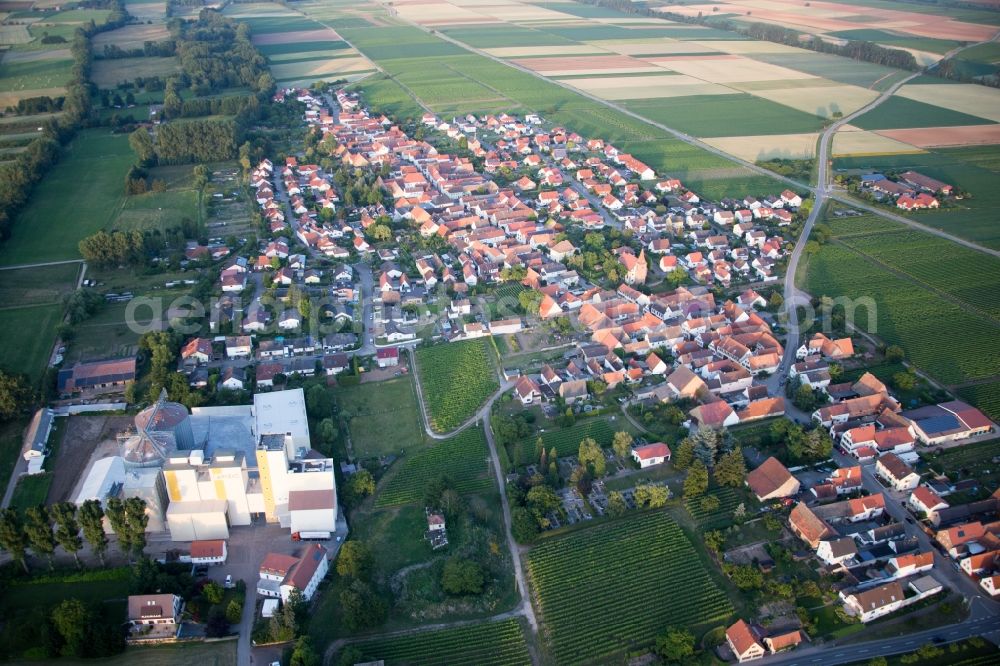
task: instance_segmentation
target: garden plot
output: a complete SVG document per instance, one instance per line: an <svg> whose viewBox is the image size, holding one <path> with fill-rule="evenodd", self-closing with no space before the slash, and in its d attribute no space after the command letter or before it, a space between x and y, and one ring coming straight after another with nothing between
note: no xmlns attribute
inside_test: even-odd
<svg viewBox="0 0 1000 666"><path fill-rule="evenodd" d="M995 121L1000 123L1000 90L975 84L956 84L950 85L918 84L903 86L896 94L902 97Z"/></svg>
<svg viewBox="0 0 1000 666"><path fill-rule="evenodd" d="M982 125L904 129L878 130L877 134L921 148L967 146L1000 144L1000 124Z"/></svg>
<svg viewBox="0 0 1000 666"><path fill-rule="evenodd" d="M696 95L723 95L732 94L732 89L698 80L689 76L668 74L634 77L603 77L567 79L563 81L581 90L609 100L620 100L676 97Z"/></svg>
<svg viewBox="0 0 1000 666"><path fill-rule="evenodd" d="M781 158L786 159L810 159L814 157L819 133L814 133L796 134L707 138L701 140L727 153L751 162Z"/></svg>

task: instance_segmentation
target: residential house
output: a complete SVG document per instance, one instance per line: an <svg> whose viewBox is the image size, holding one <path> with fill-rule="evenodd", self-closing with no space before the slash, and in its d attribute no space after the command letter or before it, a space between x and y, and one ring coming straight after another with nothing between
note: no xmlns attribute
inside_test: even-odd
<svg viewBox="0 0 1000 666"><path fill-rule="evenodd" d="M399 349L395 347L390 347L377 350L376 355L377 364L379 368L393 367L398 365L399 361Z"/></svg>
<svg viewBox="0 0 1000 666"><path fill-rule="evenodd" d="M133 631L141 630L148 627L159 633L166 632L176 633L180 626L181 617L184 604L182 597L172 594L150 594L146 595L130 595L127 602L128 612L128 619Z"/></svg>
<svg viewBox="0 0 1000 666"><path fill-rule="evenodd" d="M792 510L789 516L789 525L793 533L810 545L811 548L816 549L821 541L839 536L837 532L823 519L818 516L804 503L799 502Z"/></svg>
<svg viewBox="0 0 1000 666"><path fill-rule="evenodd" d="M795 496L799 492L800 483L777 458L771 456L747 475L746 482L759 501L789 497Z"/></svg>
<svg viewBox="0 0 1000 666"><path fill-rule="evenodd" d="M315 543L308 546L304 554L300 557L269 552L260 566L257 593L264 597L279 598L286 603L293 591L299 591L304 600L310 600L327 572L329 567L326 548L322 544Z"/></svg>
<svg viewBox="0 0 1000 666"><path fill-rule="evenodd" d="M241 358L250 358L252 351L252 340L250 336L231 336L226 338L225 342L226 354L228 359Z"/></svg>
<svg viewBox="0 0 1000 666"><path fill-rule="evenodd" d="M559 385L558 393L564 400L567 405L571 405L577 402L584 401L589 398L589 394L586 380L582 379L576 379L563 382Z"/></svg>
<svg viewBox="0 0 1000 666"><path fill-rule="evenodd" d="M759 641L757 633L748 623L741 619L726 629L726 639L729 646L740 663L761 658L767 653Z"/></svg>
<svg viewBox="0 0 1000 666"><path fill-rule="evenodd" d="M640 468L645 468L661 464L669 460L671 456L671 452L669 448L665 443L659 442L633 448L631 454L633 459L639 464Z"/></svg>
<svg viewBox="0 0 1000 666"><path fill-rule="evenodd" d="M920 476L895 453L887 453L879 458L876 464L875 473L892 488L897 491L915 490L920 482Z"/></svg>
<svg viewBox="0 0 1000 666"><path fill-rule="evenodd" d="M541 400L542 396L541 391L537 383L529 377L521 375L515 383L514 389L515 394L522 405L529 405Z"/></svg>
<svg viewBox="0 0 1000 666"><path fill-rule="evenodd" d="M230 390L244 390L246 381L245 372L242 368L228 367L223 370L220 376L220 387Z"/></svg>
<svg viewBox="0 0 1000 666"><path fill-rule="evenodd" d="M907 502L908 506L912 510L919 516L928 518L932 520L934 516L939 510L948 508L950 505L929 487L921 485L913 490Z"/></svg>
<svg viewBox="0 0 1000 666"><path fill-rule="evenodd" d="M845 608L850 613L858 617L862 622L866 623L895 611L904 606L905 596L902 584L898 581L893 581L867 590L850 593L841 593Z"/></svg>

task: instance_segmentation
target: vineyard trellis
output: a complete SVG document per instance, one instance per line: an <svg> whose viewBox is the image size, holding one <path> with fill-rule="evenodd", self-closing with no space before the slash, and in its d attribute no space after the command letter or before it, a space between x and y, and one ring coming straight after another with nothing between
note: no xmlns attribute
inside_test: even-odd
<svg viewBox="0 0 1000 666"><path fill-rule="evenodd" d="M499 388L489 340L483 338L474 340L451 343L418 349L416 355L421 387L428 408L431 427L438 432L446 432L455 428L474 415L481 405Z"/></svg>
<svg viewBox="0 0 1000 666"><path fill-rule="evenodd" d="M444 664L451 666L522 666L531 663L522 627L515 619L464 626L457 628L419 633L355 644L363 656L362 661L384 660L386 665L428 666Z"/></svg>
<svg viewBox="0 0 1000 666"><path fill-rule="evenodd" d="M608 657L649 643L666 626L698 627L721 624L734 612L730 600L710 577L689 539L665 512L654 512L597 526L545 541L533 548L528 558L528 570L537 592L547 636L557 663L565 664L607 661Z"/></svg>
<svg viewBox="0 0 1000 666"><path fill-rule="evenodd" d="M421 501L427 482L446 474L452 481L458 493L472 493L490 490L493 486L493 481L489 476L488 455L484 432L481 428L468 428L454 437L441 441L397 463L401 467L379 492L376 501L378 507L393 506Z"/></svg>

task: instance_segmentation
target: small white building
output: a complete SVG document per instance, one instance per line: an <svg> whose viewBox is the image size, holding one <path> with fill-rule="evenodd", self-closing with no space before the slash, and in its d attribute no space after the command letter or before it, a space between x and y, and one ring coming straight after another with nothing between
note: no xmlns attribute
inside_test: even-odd
<svg viewBox="0 0 1000 666"><path fill-rule="evenodd" d="M208 565L217 564L222 564L226 562L228 554L226 541L221 539L216 539L212 540L197 540L191 542L190 551L190 556L192 564L204 564Z"/></svg>
<svg viewBox="0 0 1000 666"><path fill-rule="evenodd" d="M640 468L645 468L661 464L670 460L671 452L668 446L664 443L658 442L637 447L633 449L631 454L633 459L639 464Z"/></svg>
<svg viewBox="0 0 1000 666"><path fill-rule="evenodd" d="M920 476L908 465L894 453L887 453L878 459L875 470L877 476L893 489L897 491L911 491L917 488L920 482Z"/></svg>

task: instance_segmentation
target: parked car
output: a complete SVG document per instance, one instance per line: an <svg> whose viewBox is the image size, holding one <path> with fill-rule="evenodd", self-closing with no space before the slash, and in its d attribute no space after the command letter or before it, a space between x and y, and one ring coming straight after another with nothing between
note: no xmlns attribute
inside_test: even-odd
<svg viewBox="0 0 1000 666"><path fill-rule="evenodd" d="M231 574L226 576L224 586L227 589L231 589L236 586L234 585L232 576Z"/></svg>

